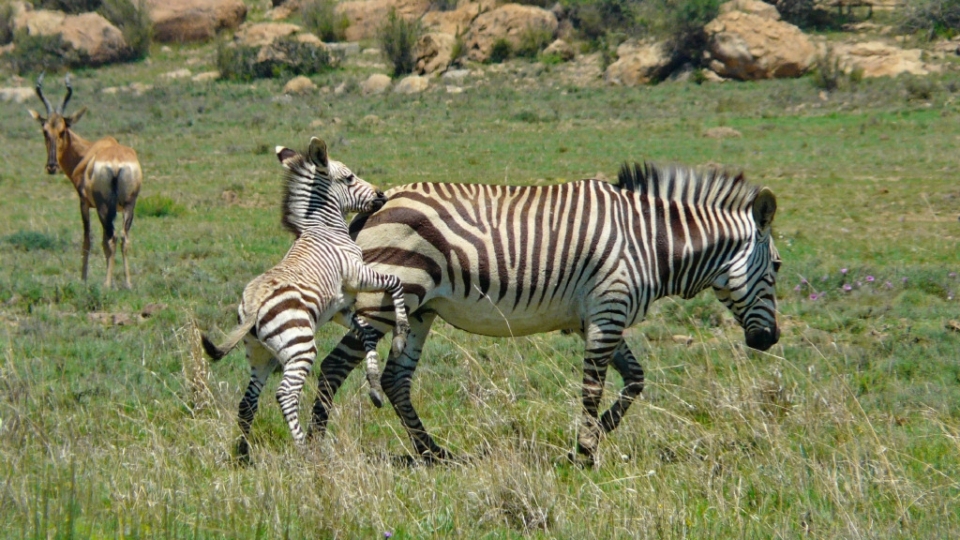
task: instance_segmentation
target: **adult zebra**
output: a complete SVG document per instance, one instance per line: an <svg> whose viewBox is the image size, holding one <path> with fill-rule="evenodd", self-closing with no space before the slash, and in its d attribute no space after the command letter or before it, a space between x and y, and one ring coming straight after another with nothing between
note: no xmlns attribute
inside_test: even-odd
<svg viewBox="0 0 960 540"><path fill-rule="evenodd" d="M581 426L578 433L578 451L593 460L600 438L617 427L624 413L643 388L644 371L624 341L623 330L643 319L654 300L675 294L689 299L710 286L744 329L747 346L765 351L779 340L774 282L781 261L770 234L777 204L772 191L748 185L742 174L731 176L722 171L634 164L622 166L617 184L594 180L539 187L417 183L389 190L387 204L374 214L357 218L351 226L370 266L402 278L412 328L402 355L390 355L382 375L383 390L403 422L417 453L429 460L448 456L426 432L410 400L410 382L431 325L437 315L464 331L491 336L518 336L557 330L571 330L585 339ZM346 376L364 356L357 338L348 334L321 364L319 394L314 404L312 428L324 432L332 399ZM360 295L356 304L358 312L380 331L387 331L393 317L391 305L380 295ZM606 372L610 362L625 382L615 403L598 418L598 408Z"/></svg>

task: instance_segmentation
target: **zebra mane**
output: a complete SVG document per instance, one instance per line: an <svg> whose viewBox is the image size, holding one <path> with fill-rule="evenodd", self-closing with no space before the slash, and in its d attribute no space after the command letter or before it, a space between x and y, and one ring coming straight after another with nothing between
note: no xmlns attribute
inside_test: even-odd
<svg viewBox="0 0 960 540"><path fill-rule="evenodd" d="M661 167L649 162L634 163L632 168L628 162L622 165L618 176L617 187L649 197L698 205L733 210L742 210L751 206L760 188L748 183L742 173L732 174L726 170L714 167L702 168L695 168L676 165Z"/></svg>
<svg viewBox="0 0 960 540"><path fill-rule="evenodd" d="M319 167L310 161L303 153L298 152L282 161L285 170L283 188L282 217L281 221L284 228L298 236L306 229L320 225L329 225L331 216L335 214L343 220L343 213L335 202L331 200L331 181L328 168ZM331 205L336 206L335 212L331 212Z"/></svg>

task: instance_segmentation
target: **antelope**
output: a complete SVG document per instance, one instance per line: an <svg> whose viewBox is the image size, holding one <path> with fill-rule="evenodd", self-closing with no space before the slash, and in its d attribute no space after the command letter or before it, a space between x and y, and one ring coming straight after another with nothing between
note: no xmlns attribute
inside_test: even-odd
<svg viewBox="0 0 960 540"><path fill-rule="evenodd" d="M123 211L123 227L120 235L125 275L125 287L131 288L130 274L127 256L136 200L142 183L142 173L136 152L131 148L120 144L115 138L107 136L94 142L86 140L71 129L87 110L86 106L69 116L65 116L65 109L73 93L69 75L65 78L66 94L59 108L53 108L42 92L43 72L36 81L36 93L46 107L46 117L33 110L29 110L30 115L41 124L47 151L46 173L53 175L60 169L69 178L79 195L81 216L83 225L82 278L87 281L90 246L90 226L89 211L92 206L96 208L103 231L102 244L107 266L104 287L110 288L116 249L114 223L118 210Z"/></svg>

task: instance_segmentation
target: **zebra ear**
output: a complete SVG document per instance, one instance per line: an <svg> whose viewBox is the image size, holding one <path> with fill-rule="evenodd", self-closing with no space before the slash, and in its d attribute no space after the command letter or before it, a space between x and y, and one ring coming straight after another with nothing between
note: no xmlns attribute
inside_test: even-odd
<svg viewBox="0 0 960 540"><path fill-rule="evenodd" d="M287 161L297 156L297 152L288 148L281 146L276 146L275 151L279 160L284 167L289 168L289 163L288 165Z"/></svg>
<svg viewBox="0 0 960 540"><path fill-rule="evenodd" d="M323 140L316 137L311 138L311 139L308 151L309 158L311 162L320 167L327 168L328 166L328 161L327 148L326 144Z"/></svg>
<svg viewBox="0 0 960 540"><path fill-rule="evenodd" d="M753 206L753 216L758 229L762 231L768 230L772 224L777 208L776 198L773 192L769 188L763 187L755 198Z"/></svg>

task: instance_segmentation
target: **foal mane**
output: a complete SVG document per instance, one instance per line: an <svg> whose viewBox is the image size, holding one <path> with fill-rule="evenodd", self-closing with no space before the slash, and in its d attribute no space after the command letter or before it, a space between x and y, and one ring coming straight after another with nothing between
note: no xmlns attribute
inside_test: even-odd
<svg viewBox="0 0 960 540"><path fill-rule="evenodd" d="M695 168L677 165L662 167L649 162L639 163L635 162L632 167L629 163L624 163L619 172L616 186L622 189L634 192L640 195L663 200L682 202L693 205L734 210L742 210L748 208L756 198L759 188L748 183L742 172L732 174L726 170L715 167Z"/></svg>
<svg viewBox="0 0 960 540"><path fill-rule="evenodd" d="M289 158L284 162L289 168L284 171L283 179L282 225L289 231L298 236L305 230L311 227L324 224L322 211L329 203L329 192L331 181L329 175L329 170L317 166L309 161L303 153L298 152L295 156Z"/></svg>

